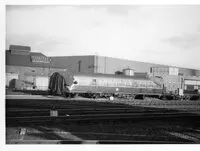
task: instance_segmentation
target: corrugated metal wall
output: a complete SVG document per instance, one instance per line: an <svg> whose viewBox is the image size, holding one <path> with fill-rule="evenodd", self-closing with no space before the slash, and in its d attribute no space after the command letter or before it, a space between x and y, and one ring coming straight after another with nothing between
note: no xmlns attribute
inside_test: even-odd
<svg viewBox="0 0 200 151"><path fill-rule="evenodd" d="M95 66L97 66L97 68L96 73L100 73L113 74L117 71L121 71L126 68L128 67L134 69L136 73L137 72L145 72L149 73L150 71L150 67L155 66L155 64L141 62L126 60L115 58L106 57L100 56L96 56L95 59L96 59L95 62L96 62Z"/></svg>
<svg viewBox="0 0 200 151"><path fill-rule="evenodd" d="M52 62L51 63L52 67L57 68L66 68L75 73L79 72L86 73L94 73L95 69L95 67L94 56L67 56L63 57L51 57Z"/></svg>
<svg viewBox="0 0 200 151"><path fill-rule="evenodd" d="M38 75L43 76L50 76L52 73L60 71L64 71L64 69L52 68L46 68L30 67L14 66L6 66L6 73L15 73L19 75L35 75L40 76Z"/></svg>

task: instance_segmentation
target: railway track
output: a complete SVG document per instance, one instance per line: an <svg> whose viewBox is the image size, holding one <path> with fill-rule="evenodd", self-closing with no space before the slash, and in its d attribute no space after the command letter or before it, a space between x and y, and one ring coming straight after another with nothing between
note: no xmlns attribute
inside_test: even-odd
<svg viewBox="0 0 200 151"><path fill-rule="evenodd" d="M135 106L131 106L130 101L126 101L130 104L117 104L106 102L78 101L74 100L72 101L64 100L66 101L60 100L21 100L7 99L6 110L6 121L9 125L9 123L39 123L43 121L49 122L54 121L72 121L95 120L105 120L128 119L134 119L157 118L181 117L198 117L198 115L193 113L189 113L186 111L180 111L169 109L163 109L144 107ZM55 110L58 112L58 116L54 117L50 117L50 111Z"/></svg>
<svg viewBox="0 0 200 151"><path fill-rule="evenodd" d="M145 107L145 101L137 102L128 101L120 102L108 102L110 101L102 102L97 100L89 101L77 100L73 101L67 100L21 100L8 99L6 102L6 127L21 127L26 126L28 127L46 125L50 126L57 125L65 125L74 124L78 126L77 128L80 129L82 124L79 125L79 123L86 123L85 125L86 127L90 125L89 123L94 123L94 128L96 125L95 123L99 123L101 128L101 123L108 122L114 123L119 121L128 125L129 122L133 121L134 125L131 126L135 127L135 123L142 121L143 122L148 121L153 122L156 120L167 121L171 121L172 118L175 121L179 120L188 121L199 121L199 114L194 113L190 113L190 111L186 111L166 108L156 108L152 106ZM151 137L149 135L139 136L123 136L116 134L105 134L95 133L95 130L91 135L90 133L84 134L77 132L72 132L76 135L85 138L89 138L89 140L58 140L36 140L7 140L6 143L9 144L74 144L118 144L172 144L181 143L185 144L190 143L197 143L189 140L175 139L171 137L172 134L178 136L178 133L165 133L166 137L161 137L163 133L157 137L157 129L155 135ZM200 102L190 103L186 102L185 105L192 106L198 106ZM51 116L50 111L57 111L59 115L55 116ZM171 103L167 102L166 104L178 106L180 104L177 102ZM46 134L46 130L42 132L46 138L48 136L52 134ZM150 127L146 126L150 129L149 133L155 126ZM154 104L160 106L160 102ZM33 136L38 134L33 133L32 132ZM159 131L163 131L161 127ZM101 132L100 128L97 132ZM91 141L90 138L95 138ZM110 139L112 138L112 140L107 140L107 138ZM136 106L138 102L140 105ZM147 101L146 105L149 103ZM122 140L120 139L125 138Z"/></svg>
<svg viewBox="0 0 200 151"><path fill-rule="evenodd" d="M155 112L155 109L151 109L137 108L98 108L88 107L86 108L74 108L56 109L57 112L58 110L59 115L67 115L65 114L71 115L88 114L92 114L109 113L144 113L150 113ZM21 115L22 116L28 116L33 115L31 116L38 115L49 115L50 109L7 109L6 114L9 117L13 116L16 117ZM170 112L170 110L159 110L163 112L163 113ZM157 111L158 113L158 110Z"/></svg>
<svg viewBox="0 0 200 151"><path fill-rule="evenodd" d="M137 100L117 100L113 101L105 100L95 100L91 101L87 100L88 101L78 100L72 100L74 101L66 100L38 100L28 99L22 100L6 99L6 108L18 107L23 108L35 108L48 109L53 107L61 109L70 108L79 108L84 107L84 108L93 106L104 107L117 108L115 107L121 108L135 106L143 106L156 107L154 106L161 107L166 107L171 106L176 107L180 106L193 107L200 107L200 101L165 101L157 100L153 101Z"/></svg>
<svg viewBox="0 0 200 151"><path fill-rule="evenodd" d="M196 114L192 114L187 112L148 112L144 113L131 111L127 112L120 112L116 110L117 111L101 112L86 112L81 114L75 113L77 114L71 114L59 115L55 117L51 117L50 115L44 115L36 114L35 116L35 112L29 113L32 115L11 116L7 116L6 119L6 123L9 124L16 124L31 123L31 124L35 123L35 124L43 122L62 122L79 121L83 121L94 120L92 121L99 120L113 120L132 119L147 119L166 118L175 118L180 117L178 118L195 117L200 117Z"/></svg>

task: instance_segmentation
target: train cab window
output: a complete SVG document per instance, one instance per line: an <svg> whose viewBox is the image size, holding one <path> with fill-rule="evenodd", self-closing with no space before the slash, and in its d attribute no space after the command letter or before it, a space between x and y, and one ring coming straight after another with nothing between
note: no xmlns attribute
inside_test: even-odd
<svg viewBox="0 0 200 151"><path fill-rule="evenodd" d="M92 85L96 85L96 79L92 79Z"/></svg>

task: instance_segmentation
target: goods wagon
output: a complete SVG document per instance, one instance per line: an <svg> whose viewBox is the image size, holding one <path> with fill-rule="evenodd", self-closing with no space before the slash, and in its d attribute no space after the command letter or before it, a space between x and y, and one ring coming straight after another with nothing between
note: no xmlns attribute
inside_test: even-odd
<svg viewBox="0 0 200 151"><path fill-rule="evenodd" d="M18 74L14 75L13 73L11 77L9 73L7 74L6 75L6 87L14 90L22 90L27 91L25 90L34 91L48 91L49 79L49 77L47 76L43 76L27 75L16 75Z"/></svg>

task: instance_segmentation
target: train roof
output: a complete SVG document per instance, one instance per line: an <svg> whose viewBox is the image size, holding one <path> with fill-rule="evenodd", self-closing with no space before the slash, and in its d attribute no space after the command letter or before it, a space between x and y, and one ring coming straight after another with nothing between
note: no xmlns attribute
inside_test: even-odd
<svg viewBox="0 0 200 151"><path fill-rule="evenodd" d="M147 76L134 76L136 75L132 76L120 75L111 74L107 74L95 73L76 73L73 75L77 76L76 75L82 76L86 76L99 77L113 78L117 78L132 79L138 79L145 80L149 80L151 79Z"/></svg>

